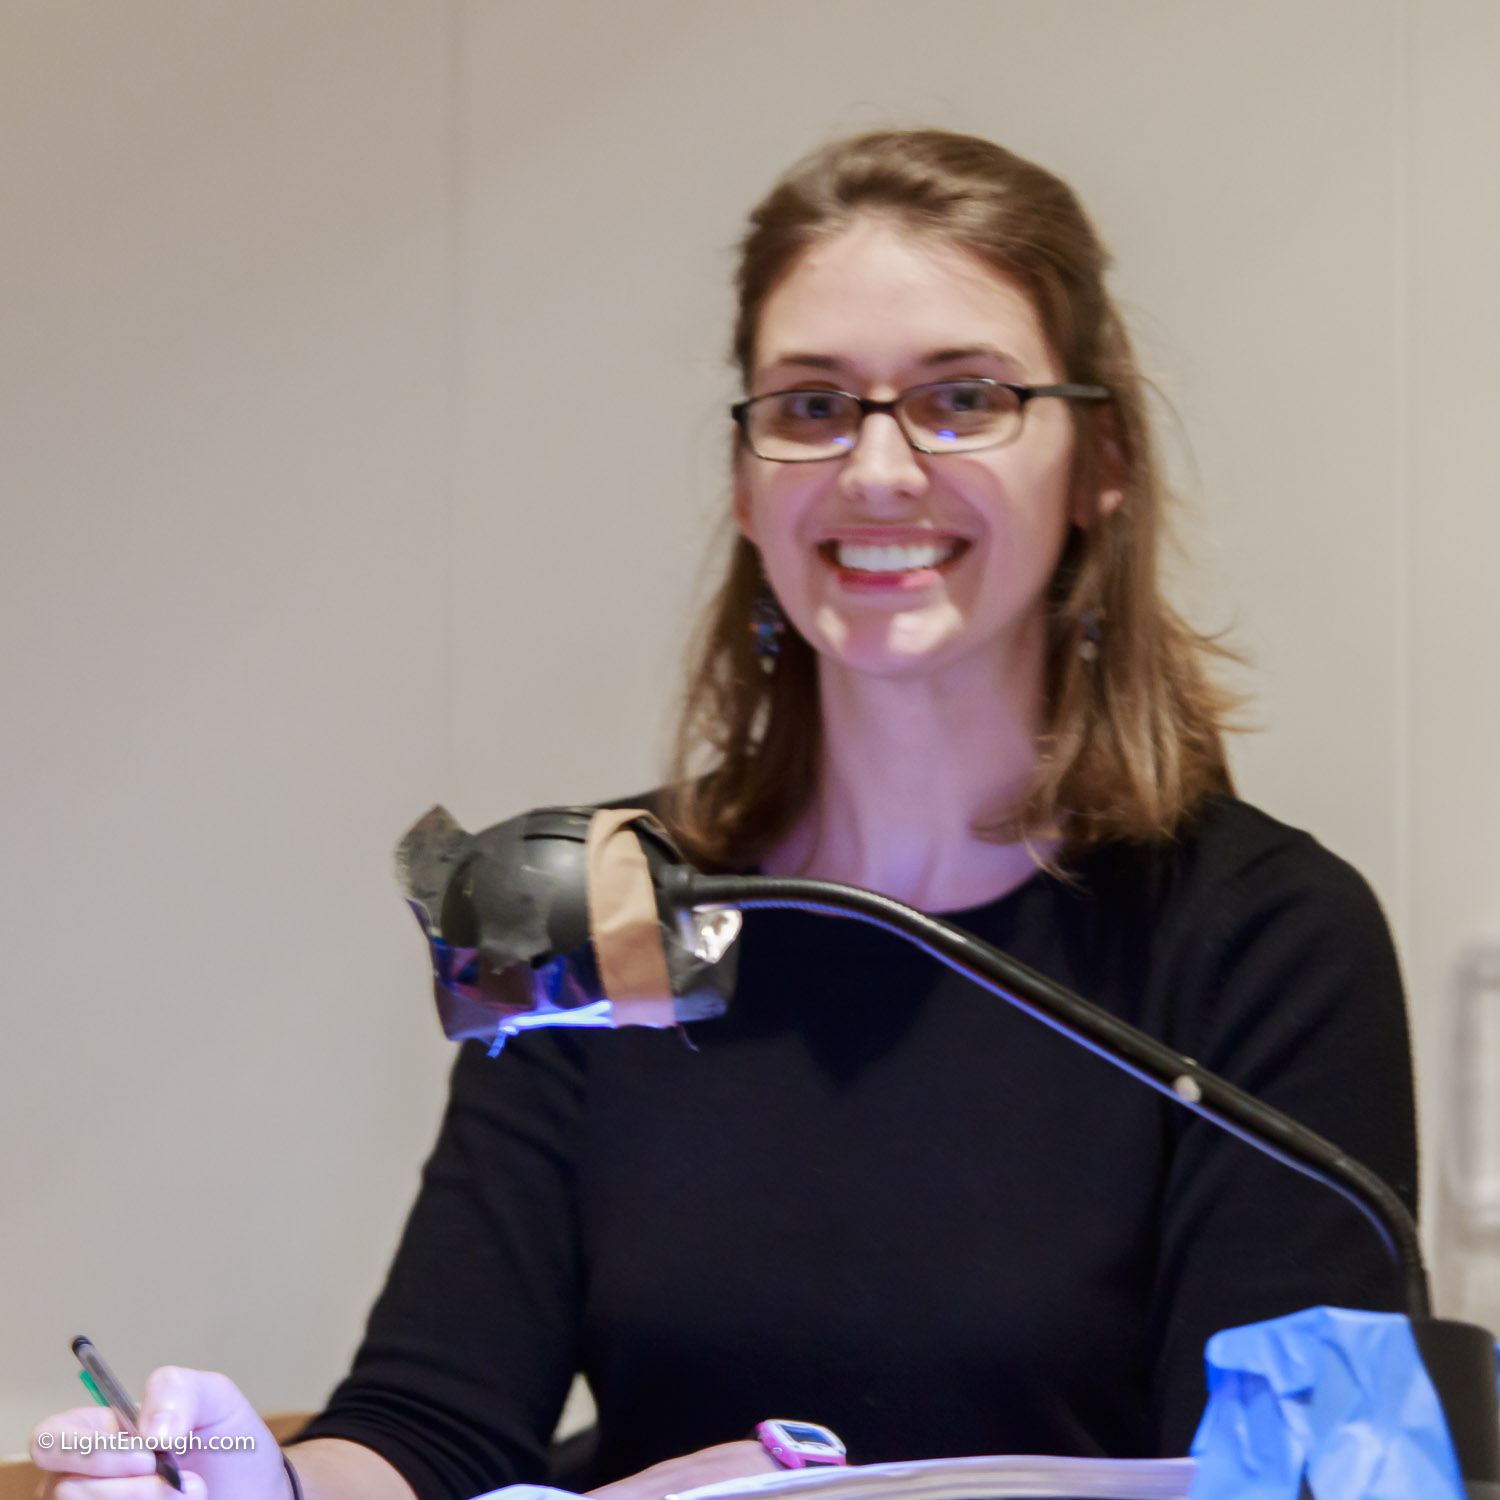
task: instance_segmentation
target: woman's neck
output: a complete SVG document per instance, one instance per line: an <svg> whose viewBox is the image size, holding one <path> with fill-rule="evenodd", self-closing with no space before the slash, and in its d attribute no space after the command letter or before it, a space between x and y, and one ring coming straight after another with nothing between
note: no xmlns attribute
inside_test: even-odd
<svg viewBox="0 0 1500 1500"><path fill-rule="evenodd" d="M1003 819L1023 796L1034 770L1042 698L1040 660L1009 672L992 663L962 662L946 671L911 680L882 679L851 671L820 660L823 760L816 795L792 832L762 863L768 873L797 874L862 886L928 911L961 909L994 900L1027 880L1037 869L1036 851L1050 854L1051 846L989 843L975 836L974 826Z"/></svg>

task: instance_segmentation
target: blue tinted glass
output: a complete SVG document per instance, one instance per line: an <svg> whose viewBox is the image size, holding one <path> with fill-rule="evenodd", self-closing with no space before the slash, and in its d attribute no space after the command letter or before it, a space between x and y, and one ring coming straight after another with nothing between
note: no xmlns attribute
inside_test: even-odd
<svg viewBox="0 0 1500 1500"><path fill-rule="evenodd" d="M823 1431L815 1428L791 1424L782 1424L783 1429L794 1442L826 1444L827 1439Z"/></svg>

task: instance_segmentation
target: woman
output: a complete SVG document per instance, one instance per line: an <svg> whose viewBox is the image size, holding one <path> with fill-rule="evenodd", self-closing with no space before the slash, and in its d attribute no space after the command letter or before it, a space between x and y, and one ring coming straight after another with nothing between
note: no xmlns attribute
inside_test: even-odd
<svg viewBox="0 0 1500 1500"><path fill-rule="evenodd" d="M659 808L696 859L848 881L941 913L1171 1043L1336 1140L1415 1199L1410 1067L1398 976L1382 917L1361 878L1310 840L1233 799L1221 744L1225 702L1203 671L1209 647L1165 607L1155 581L1162 489L1133 354L1103 283L1105 253L1067 186L988 142L937 132L885 132L829 146L796 167L754 213L742 258L735 350L748 395L735 409L734 553L690 683L677 773ZM841 1432L854 1460L1008 1451L1137 1455L1184 1452L1203 1403L1202 1344L1212 1331L1318 1303L1391 1307L1396 1284L1377 1239L1344 1201L1255 1154L877 931L781 911L748 917L731 1014L691 1028L692 1050L670 1033L528 1033L493 1062L472 1047L461 1056L439 1144L354 1369L292 1456L308 1496L459 1496L543 1474L547 1439L574 1370L587 1372L601 1412L593 1480L617 1500L643 1500L770 1464L742 1435L765 1416L811 1417ZM151 1378L142 1407L166 1431L264 1432L226 1378L170 1369ZM255 1454L188 1456L216 1499L279 1500L291 1483L267 1437ZM105 1454L90 1475L144 1474L144 1455ZM70 1483L63 1500L125 1500L127 1487Z"/></svg>

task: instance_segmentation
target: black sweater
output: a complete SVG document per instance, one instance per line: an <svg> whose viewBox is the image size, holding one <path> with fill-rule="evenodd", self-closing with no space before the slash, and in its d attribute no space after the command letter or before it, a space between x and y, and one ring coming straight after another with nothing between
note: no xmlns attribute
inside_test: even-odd
<svg viewBox="0 0 1500 1500"><path fill-rule="evenodd" d="M855 1462L1001 1452L1136 1456L1184 1453L1204 1403L1203 1344L1213 1331L1321 1303L1384 1309L1395 1306L1397 1280L1373 1228L1338 1195L1266 1159L884 932L796 911L747 915L737 991L727 1018L674 1031L532 1031L491 1060L473 1043L457 1059L449 1107L393 1268L351 1372L305 1435L349 1437L383 1454L426 1500L542 1477L547 1443L574 1371L585 1371L600 1407L596 1483L746 1433L765 1416L820 1420L842 1435ZM1384 921L1365 882L1313 840L1240 803L1221 798L1173 845L1113 845L1080 861L1070 883L1040 874L1005 898L949 918L1330 1136L1415 1203L1416 1167L1410 1061L1398 970Z"/></svg>

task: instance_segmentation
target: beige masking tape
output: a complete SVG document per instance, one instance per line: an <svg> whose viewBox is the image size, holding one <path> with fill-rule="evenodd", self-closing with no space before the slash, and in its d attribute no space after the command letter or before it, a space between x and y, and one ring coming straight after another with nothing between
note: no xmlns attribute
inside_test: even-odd
<svg viewBox="0 0 1500 1500"><path fill-rule="evenodd" d="M671 1026L677 1024L648 862L629 823L642 820L659 830L662 825L643 809L604 809L593 814L586 838L587 898L590 931L604 994L611 1000L615 1025Z"/></svg>

